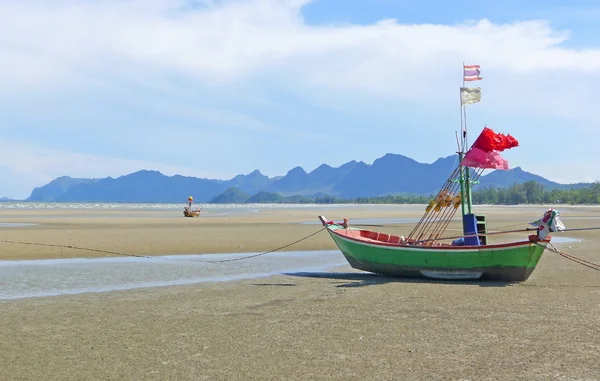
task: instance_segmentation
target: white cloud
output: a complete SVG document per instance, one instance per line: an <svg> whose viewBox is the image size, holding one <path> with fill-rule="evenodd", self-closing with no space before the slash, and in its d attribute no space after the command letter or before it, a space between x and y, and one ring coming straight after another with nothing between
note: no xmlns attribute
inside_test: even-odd
<svg viewBox="0 0 600 381"><path fill-rule="evenodd" d="M560 46L569 37L569 32L553 30L545 21L517 22L499 25L486 20L455 25L404 25L390 19L371 25L310 26L303 21L300 9L309 1L275 0L222 1L210 6L186 7L187 1L165 0L107 0L101 1L64 0L57 3L28 0L12 0L0 4L0 48L5 58L0 83L7 94L42 87L93 86L100 79L109 80L117 78L153 82L164 76L175 75L206 83L229 83L267 76L307 90L365 91L380 95L421 99L446 97L460 79L459 63L464 60L482 65L486 82L491 81L504 101L511 103L511 91L536 92L539 100L529 99L530 107L544 108L553 103L562 104L556 112L569 115L580 114L581 108L575 99L565 99L557 87L551 95L534 91L541 80L565 76L564 84L583 79L598 81L600 74L600 49L575 50ZM596 103L598 97L592 86L575 85L580 100L587 97L586 109Z"/></svg>
<svg viewBox="0 0 600 381"><path fill-rule="evenodd" d="M458 25L403 24L391 19L368 25L308 25L300 13L307 0L244 0L200 1L168 0L56 0L3 0L0 4L0 95L12 103L25 102L42 93L51 96L61 93L84 97L91 94L115 95L124 105L151 109L158 114L180 116L202 121L205 125L228 124L258 134L277 134L301 141L315 135L315 131L286 130L262 118L236 110L225 96L220 102L190 101L197 88L248 98L264 96L259 102L268 103L274 99L265 88L275 86L313 103L350 115L355 108L371 109L373 103L386 102L391 105L404 99L430 105L430 110L455 104L460 83L460 63L481 64L484 80L473 85L484 87L483 104L474 106L495 114L548 115L583 121L587 129L599 123L600 49L577 49L565 47L571 32L555 30L547 22L538 20L497 24L487 20L469 21ZM57 159L41 166L36 153L23 160L35 164L10 164L11 168L33 176L37 185L52 177L65 174L71 159ZM111 164L109 158L92 156L89 166L80 166L73 175L95 176L94 171L116 175L148 165L159 170L161 164L119 160ZM539 134L539 144L547 144L553 137L532 130L520 132L532 141ZM568 133L577 134L579 126L573 122ZM557 126L540 126L556 132ZM275 103L266 109L275 112ZM434 127L427 126L427 132L433 132Z"/></svg>
<svg viewBox="0 0 600 381"><path fill-rule="evenodd" d="M123 65L138 66L137 69L169 69L177 72L204 77L235 78L262 70L280 69L280 65L293 66L296 71L304 66L306 72L325 70L336 77L327 67L347 68L344 72L354 75L360 73L377 74L374 69L383 69L394 78L412 77L415 70L424 74L433 68L455 71L456 60L473 59L488 69L516 72L546 70L564 70L597 73L600 68L600 50L573 50L559 47L568 37L568 33L553 31L547 23L540 21L515 22L511 24L497 25L486 20L458 25L402 25L393 20L384 20L374 25L312 26L303 23L300 7L309 1L266 0L228 1L206 8L180 10L185 1L160 0L150 1L126 1L108 0L91 2L78 0L64 0L58 3L27 0L12 0L1 4L3 49L21 58L14 64L24 63L26 54L30 54L32 66L23 65L24 72L47 66L41 56L76 70L114 70ZM357 75L350 82L364 79ZM454 60L453 66L446 65Z"/></svg>

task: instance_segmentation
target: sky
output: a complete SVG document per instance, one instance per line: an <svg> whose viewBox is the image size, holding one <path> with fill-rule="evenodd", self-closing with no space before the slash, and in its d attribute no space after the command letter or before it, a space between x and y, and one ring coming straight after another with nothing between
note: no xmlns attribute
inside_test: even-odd
<svg viewBox="0 0 600 381"><path fill-rule="evenodd" d="M298 165L310 172L323 163L336 167L354 159L370 163L387 153L403 154L425 164L456 153L455 131L460 130L459 94L463 63L481 65L482 81L467 83L482 88L482 102L467 106L467 126L471 142L485 126L516 137L521 146L502 153L511 165L562 183L600 180L600 91L600 3L574 0L567 6L560 0L453 1L351 0L14 0L0 1L0 196L24 200L36 188L58 177L117 177L143 169L205 178L226 179L258 169L267 176L279 176Z"/></svg>

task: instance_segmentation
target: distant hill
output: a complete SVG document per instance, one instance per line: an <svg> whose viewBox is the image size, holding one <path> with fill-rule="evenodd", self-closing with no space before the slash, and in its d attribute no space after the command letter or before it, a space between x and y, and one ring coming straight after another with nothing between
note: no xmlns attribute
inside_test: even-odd
<svg viewBox="0 0 600 381"><path fill-rule="evenodd" d="M321 192L328 193L332 193L332 188L346 177L350 173L355 169L358 163L355 161L351 161L337 168L334 168L326 164L321 165L313 171L308 173L301 167L296 167L289 171L286 175L270 184L265 191L277 193L284 195L300 194L307 195Z"/></svg>
<svg viewBox="0 0 600 381"><path fill-rule="evenodd" d="M521 184L528 181L535 181L539 183L547 189L552 189L560 187L561 184L548 180L542 177L523 170L519 167L518 167L505 171L497 170L485 176L482 176L478 188L489 188L487 187L502 188L509 187L515 184Z"/></svg>
<svg viewBox="0 0 600 381"><path fill-rule="evenodd" d="M437 192L458 164L456 155L440 158L431 164L421 163L402 155L389 153L369 164L352 160L338 167L323 164L308 173L301 167L292 168L285 176L269 178L257 170L245 175L240 174L229 180L220 180L181 176L167 176L157 171L143 170L115 178L92 179L60 177L41 187L34 189L27 201L92 202L151 202L184 203L191 194L197 203L264 202L290 202L303 200L309 196L348 198L394 195L412 196L429 195ZM476 189L488 187L504 188L534 180L549 188L579 187L579 184L559 184L525 171L519 167L506 171L494 171L481 177Z"/></svg>
<svg viewBox="0 0 600 381"><path fill-rule="evenodd" d="M260 171L256 170L246 175L237 175L232 179L227 182L228 187L235 187L244 192L249 194L253 194L258 192L266 188L276 180L272 179L267 176L263 175Z"/></svg>
<svg viewBox="0 0 600 381"><path fill-rule="evenodd" d="M284 196L276 193L261 191L249 197L246 201L246 203L308 203L313 202L316 195L308 196L299 195L299 194L288 196Z"/></svg>
<svg viewBox="0 0 600 381"><path fill-rule="evenodd" d="M280 203L284 201L284 196L283 196L279 194L270 192L260 191L247 199L246 202L249 203Z"/></svg>
<svg viewBox="0 0 600 381"><path fill-rule="evenodd" d="M244 203L248 200L249 196L248 194L242 191L235 187L230 187L222 193L217 196L212 198L209 203L221 204L236 203Z"/></svg>
<svg viewBox="0 0 600 381"><path fill-rule="evenodd" d="M66 176L62 176L41 187L34 188L28 200L33 201L57 201L73 187L84 184L93 184L101 180L98 179L74 178Z"/></svg>
<svg viewBox="0 0 600 381"><path fill-rule="evenodd" d="M0 202L6 202L17 201L6 197L0 197Z"/></svg>
<svg viewBox="0 0 600 381"><path fill-rule="evenodd" d="M433 164L424 164L402 155L388 154L374 161L372 165L361 163L357 164L342 180L333 187L332 195L347 198L366 196L378 196L397 193L422 194L436 193L458 163L457 157L453 156L438 159Z"/></svg>
<svg viewBox="0 0 600 381"><path fill-rule="evenodd" d="M70 186L64 193L54 196L54 201L97 202L180 202L188 197L193 192L195 197L201 200L206 200L225 189L223 181L200 179L192 177L176 176L168 177L157 171L143 170L114 179L110 177L90 182L86 182ZM40 196L32 194L29 200L38 200Z"/></svg>

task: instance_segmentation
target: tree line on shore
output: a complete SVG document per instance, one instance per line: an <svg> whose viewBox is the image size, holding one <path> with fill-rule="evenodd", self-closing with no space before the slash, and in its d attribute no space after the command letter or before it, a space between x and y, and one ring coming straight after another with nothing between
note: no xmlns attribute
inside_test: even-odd
<svg viewBox="0 0 600 381"><path fill-rule="evenodd" d="M478 191L475 186L472 193L472 200L473 204L515 205L520 204L600 204L600 181L585 187L565 189L546 189L539 183L535 181L529 181L521 184L516 184L507 188L485 188ZM372 197L342 198L326 195L321 195L314 197L298 196L284 197L277 194L263 192L252 197L247 202L259 203L263 202L280 203L351 204L426 204L436 195L422 196L412 196L392 195Z"/></svg>

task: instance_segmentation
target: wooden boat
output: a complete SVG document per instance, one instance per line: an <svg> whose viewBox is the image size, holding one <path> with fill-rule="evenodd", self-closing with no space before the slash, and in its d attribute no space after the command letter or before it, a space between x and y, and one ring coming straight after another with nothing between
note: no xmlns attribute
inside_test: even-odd
<svg viewBox="0 0 600 381"><path fill-rule="evenodd" d="M486 126L469 150L465 152L467 144L466 120L461 122L461 138L457 136L458 150L458 164L435 198L426 206L424 215L407 237L350 227L347 218L342 222L329 221L323 216L318 217L350 265L355 269L392 276L414 276L438 279L477 279L484 278L508 281L526 281L533 272L551 238L547 233L565 229L559 218L559 212L549 208L542 218L531 224L536 226L521 231L535 230L536 234L528 234L520 241L494 244L488 243L488 236L496 233L487 233L487 224L485 216L473 214L471 199L471 187L485 169L508 169L508 163L499 156L498 152L517 146L519 142L510 135L497 134ZM463 234L458 237L443 238L443 234L460 206L462 214ZM465 105L479 102L481 89L464 88L464 81L461 90L461 116L465 116ZM464 80L472 71L472 66L464 66Z"/></svg>
<svg viewBox="0 0 600 381"><path fill-rule="evenodd" d="M550 240L550 235L545 239L540 238L538 234L528 236L526 240L501 244L456 246L449 244L436 242L435 244L403 239L403 237L350 227L346 227L342 224L328 221L320 215L321 220L328 230L332 238L351 266L356 269L391 276L426 277L436 279L476 279L483 278L511 281L524 281L532 274Z"/></svg>
<svg viewBox="0 0 600 381"><path fill-rule="evenodd" d="M186 208L185 208L183 212L184 216L187 217L197 217L199 216L201 212L201 208L192 211Z"/></svg>

